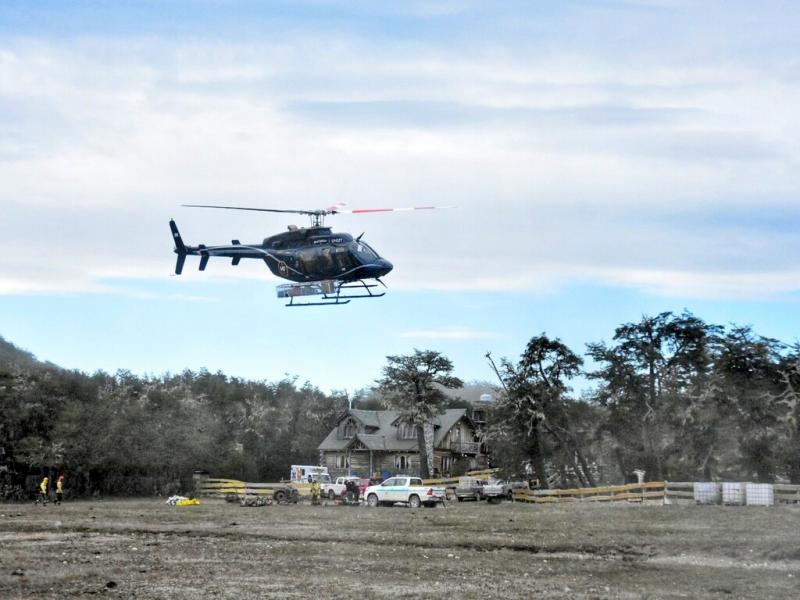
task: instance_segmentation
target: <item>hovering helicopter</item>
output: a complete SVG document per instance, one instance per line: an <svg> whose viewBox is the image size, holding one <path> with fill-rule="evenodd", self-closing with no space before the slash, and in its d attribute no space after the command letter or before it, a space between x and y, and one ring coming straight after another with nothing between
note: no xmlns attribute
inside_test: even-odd
<svg viewBox="0 0 800 600"><path fill-rule="evenodd" d="M380 278L393 270L393 265L362 240L363 233L356 238L347 233L333 233L330 227L323 225L326 215L349 213L357 214L454 208L447 206L427 206L403 208L344 209L342 204L318 210L296 210L210 205L184 204L188 207L298 214L310 216L310 227L289 226L288 231L265 238L262 243L243 244L237 239L232 240L230 245L207 246L203 244L188 246L184 243L174 220L169 220L177 256L175 274L180 276L187 255L200 255L199 270L204 271L211 257L229 257L232 265L238 265L242 258L262 259L272 273L293 283L277 285L277 297L290 299L286 306L313 306L347 304L351 299L381 297L386 293L373 291L380 284L386 287ZM295 302L296 297L321 296L320 300L308 302ZM367 283L372 279L377 283Z"/></svg>

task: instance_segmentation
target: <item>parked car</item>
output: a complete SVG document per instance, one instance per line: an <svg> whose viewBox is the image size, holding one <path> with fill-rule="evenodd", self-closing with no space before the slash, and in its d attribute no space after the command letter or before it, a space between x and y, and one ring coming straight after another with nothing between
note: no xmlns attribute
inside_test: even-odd
<svg viewBox="0 0 800 600"><path fill-rule="evenodd" d="M368 506L372 507L381 506L390 506L399 502L405 503L412 508L417 508L421 505L433 506L444 501L445 495L445 489L423 485L422 479L417 477L398 476L387 479L380 484L367 487L364 493Z"/></svg>
<svg viewBox="0 0 800 600"><path fill-rule="evenodd" d="M483 495L484 481L471 477L460 477L455 492L456 497L459 502L469 499L479 501L483 499Z"/></svg>
<svg viewBox="0 0 800 600"><path fill-rule="evenodd" d="M483 487L483 493L488 502L491 503L505 499L512 500L512 489L509 483L504 480L491 480Z"/></svg>

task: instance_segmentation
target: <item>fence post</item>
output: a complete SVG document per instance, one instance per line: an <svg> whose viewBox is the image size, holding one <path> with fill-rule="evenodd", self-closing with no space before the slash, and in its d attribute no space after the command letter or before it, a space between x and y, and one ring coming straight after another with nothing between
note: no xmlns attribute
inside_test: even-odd
<svg viewBox="0 0 800 600"><path fill-rule="evenodd" d="M201 470L195 470L192 475L194 495L196 496L200 495L202 488L209 478L208 472Z"/></svg>

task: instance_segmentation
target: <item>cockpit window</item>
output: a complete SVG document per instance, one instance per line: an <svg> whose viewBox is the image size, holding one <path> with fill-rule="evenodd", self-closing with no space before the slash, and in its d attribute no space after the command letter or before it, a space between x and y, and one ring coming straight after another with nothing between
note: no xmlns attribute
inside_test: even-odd
<svg viewBox="0 0 800 600"><path fill-rule="evenodd" d="M375 261L378 257L377 253L367 244L365 242L357 241L354 242L352 247L358 256L364 260L369 261Z"/></svg>

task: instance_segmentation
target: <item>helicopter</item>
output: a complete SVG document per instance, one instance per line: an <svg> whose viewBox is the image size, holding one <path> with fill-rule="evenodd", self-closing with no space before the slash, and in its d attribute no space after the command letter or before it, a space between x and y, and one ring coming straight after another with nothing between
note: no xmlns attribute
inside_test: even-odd
<svg viewBox="0 0 800 600"><path fill-rule="evenodd" d="M288 226L288 230L266 238L261 243L243 244L236 238L228 245L208 246L204 244L193 246L185 245L174 219L169 222L175 246L174 251L177 255L175 275L182 273L186 257L190 255L200 255L199 271L204 271L211 257L231 257L231 264L235 266L244 258L261 259L274 275L292 283L277 285L277 298L288 298L287 306L315 306L348 304L352 299L375 298L385 295L384 291L374 291L378 284L385 286L381 278L393 270L393 264L382 257L362 239L363 233L355 238L347 233L335 233L323 223L326 216L345 213L356 214L443 209L451 206L425 206L401 208L344 209L342 204L315 210L295 210L216 205L184 204L185 207L299 214L310 217L310 227ZM315 301L297 301L306 296L321 296Z"/></svg>

